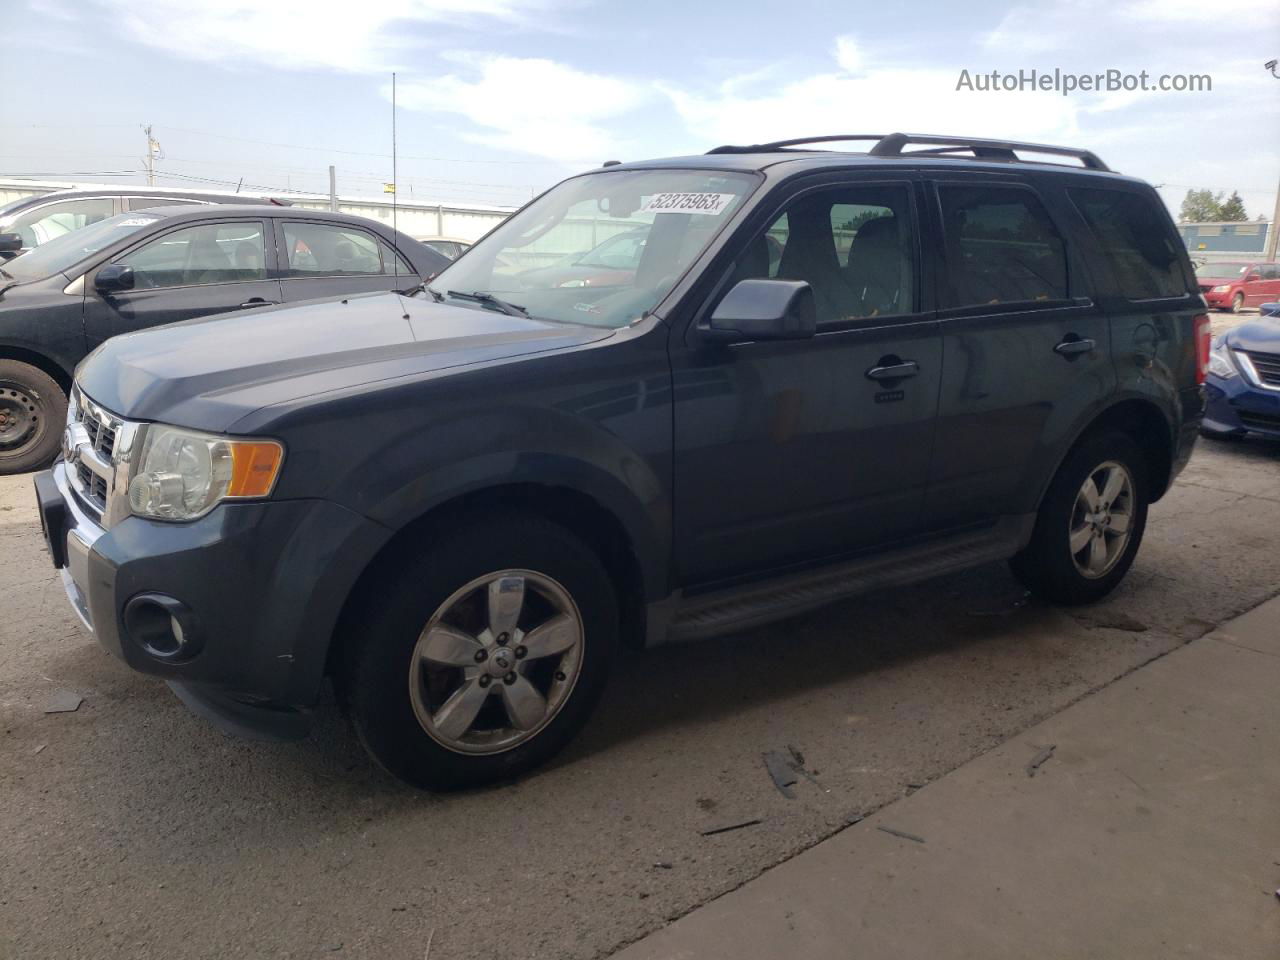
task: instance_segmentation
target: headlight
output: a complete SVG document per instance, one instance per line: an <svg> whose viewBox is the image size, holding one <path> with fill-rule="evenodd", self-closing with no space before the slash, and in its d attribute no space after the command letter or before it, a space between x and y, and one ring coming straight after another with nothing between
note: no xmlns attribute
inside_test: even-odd
<svg viewBox="0 0 1280 960"><path fill-rule="evenodd" d="M265 497L271 492L283 459L283 446L274 440L239 440L158 424L147 426L128 491L131 511L136 515L158 519L184 521L202 516L223 500Z"/></svg>
<svg viewBox="0 0 1280 960"><path fill-rule="evenodd" d="M1230 289L1229 285L1218 285L1213 287L1211 292L1218 293L1225 293Z"/></svg>
<svg viewBox="0 0 1280 960"><path fill-rule="evenodd" d="M1236 375L1236 370L1228 354L1228 348L1221 343L1210 352L1209 363L1209 373L1222 379L1228 379Z"/></svg>

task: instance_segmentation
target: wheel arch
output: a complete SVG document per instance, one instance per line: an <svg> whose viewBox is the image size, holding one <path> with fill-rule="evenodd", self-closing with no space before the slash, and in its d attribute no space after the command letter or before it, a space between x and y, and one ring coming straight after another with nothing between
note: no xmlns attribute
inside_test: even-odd
<svg viewBox="0 0 1280 960"><path fill-rule="evenodd" d="M1043 500L1050 484L1069 455L1085 438L1107 430L1119 430L1133 437L1145 453L1151 492L1150 503L1158 502L1168 490L1172 477L1175 445L1173 424L1157 403L1149 399L1129 396L1097 412L1077 430L1070 444L1066 446L1041 486L1039 501Z"/></svg>
<svg viewBox="0 0 1280 960"><path fill-rule="evenodd" d="M0 360L12 360L28 364L39 369L53 379L65 392L69 393L73 382L73 374L54 359L43 353L26 347L0 341Z"/></svg>
<svg viewBox="0 0 1280 960"><path fill-rule="evenodd" d="M580 489L567 486L529 482L511 482L464 491L433 505L402 525L369 560L354 581L343 604L328 651L326 673L332 673L341 664L344 639L351 634L348 624L360 614L362 604L380 579L394 575L406 551L420 550L443 530L467 523L469 519L496 512L509 512L545 518L569 530L597 554L617 593L625 643L638 647L644 645L647 580L665 575L665 570L652 569L658 558L644 556L644 548L620 517L597 498Z"/></svg>

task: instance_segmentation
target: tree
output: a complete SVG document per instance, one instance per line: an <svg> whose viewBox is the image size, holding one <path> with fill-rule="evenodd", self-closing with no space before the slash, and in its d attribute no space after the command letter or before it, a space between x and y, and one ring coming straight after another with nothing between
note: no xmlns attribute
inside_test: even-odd
<svg viewBox="0 0 1280 960"><path fill-rule="evenodd" d="M1225 221L1244 221L1248 219L1242 199L1237 192L1233 191L1229 198L1221 207L1219 219Z"/></svg>
<svg viewBox="0 0 1280 960"><path fill-rule="evenodd" d="M1222 192L1215 193L1208 189L1189 189L1180 209L1179 218L1180 222L1192 222L1243 221L1248 219L1242 199L1236 191L1232 192L1230 197L1224 200Z"/></svg>
<svg viewBox="0 0 1280 960"><path fill-rule="evenodd" d="M1221 193L1216 195L1209 189L1189 189L1181 206L1179 218L1183 222L1211 222L1221 219L1220 215L1222 210Z"/></svg>

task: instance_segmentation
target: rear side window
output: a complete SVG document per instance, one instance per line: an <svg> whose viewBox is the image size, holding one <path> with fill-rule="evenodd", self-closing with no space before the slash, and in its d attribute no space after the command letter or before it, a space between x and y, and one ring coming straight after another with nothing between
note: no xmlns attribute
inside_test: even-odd
<svg viewBox="0 0 1280 960"><path fill-rule="evenodd" d="M1081 212L1097 240L1098 250L1109 262L1123 296L1133 300L1183 296L1187 291L1187 282L1181 261L1181 252L1170 233L1167 223L1151 197L1117 190L1069 189L1068 193Z"/></svg>
<svg viewBox="0 0 1280 960"><path fill-rule="evenodd" d="M1014 188L939 185L939 191L944 221L950 293L949 305L953 307L1059 300L1067 297L1067 261L1064 241L1039 200L1030 191Z"/></svg>
<svg viewBox="0 0 1280 960"><path fill-rule="evenodd" d="M359 229L319 223L287 222L283 224L288 263L288 275L294 277L321 276L356 276L389 274L393 272L393 264L389 259L384 267L380 248L373 235Z"/></svg>

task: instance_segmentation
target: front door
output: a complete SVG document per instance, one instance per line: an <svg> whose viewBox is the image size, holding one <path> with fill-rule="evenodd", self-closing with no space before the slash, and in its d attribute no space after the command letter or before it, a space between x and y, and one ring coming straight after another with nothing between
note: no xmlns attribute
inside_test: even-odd
<svg viewBox="0 0 1280 960"><path fill-rule="evenodd" d="M804 191L770 213L744 239L722 293L742 279L771 277L807 281L813 288L818 308L819 334L811 340L713 345L697 343L695 329L673 352L675 419L675 545L678 573L685 586L769 570L800 562L839 556L898 541L921 531L923 493L933 434L942 357L936 325L920 299L918 225L911 182L869 183L853 181Z"/></svg>
<svg viewBox="0 0 1280 960"><path fill-rule="evenodd" d="M1116 374L1110 361L1109 324L1094 297L1083 265L1049 208L1053 205L1060 219L1069 214L1060 195L1047 198L1027 183L959 177L936 182L933 209L940 219L939 321L942 335L943 369L937 437L928 498L929 520L940 529L954 529L1033 512L1039 495L1039 467L1086 413L1112 392Z"/></svg>
<svg viewBox="0 0 1280 960"><path fill-rule="evenodd" d="M92 284L96 269L87 276L85 304L85 332L90 348L112 336L152 326L209 315L257 308L281 301L279 282L268 278L270 248L266 245L267 229L262 220L208 222L179 227L149 239L109 261L133 268L134 289L109 293L99 293Z"/></svg>

